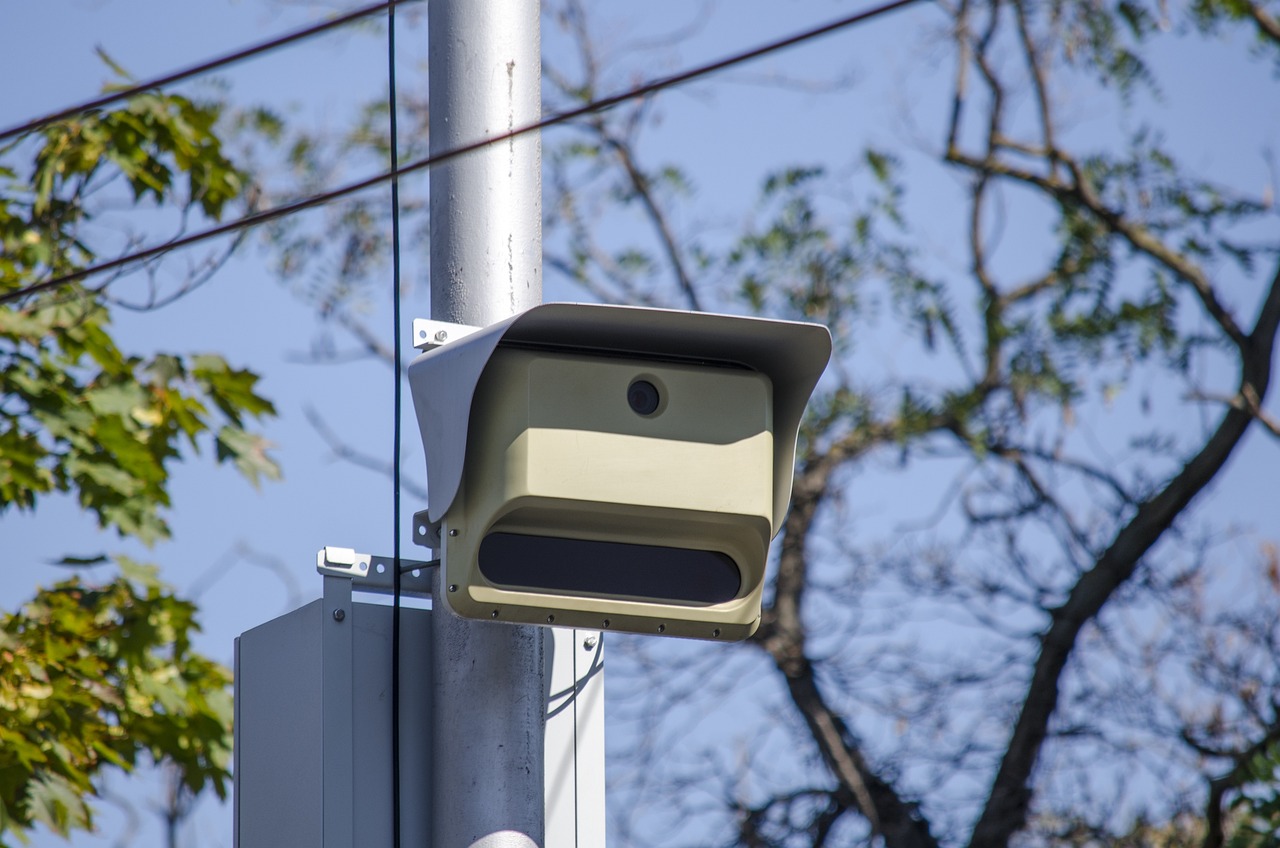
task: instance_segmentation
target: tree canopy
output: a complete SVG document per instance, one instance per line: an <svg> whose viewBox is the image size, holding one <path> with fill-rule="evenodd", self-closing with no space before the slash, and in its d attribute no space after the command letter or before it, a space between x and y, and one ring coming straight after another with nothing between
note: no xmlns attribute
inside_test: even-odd
<svg viewBox="0 0 1280 848"><path fill-rule="evenodd" d="M39 590L26 605L0 618L0 845L40 824L63 836L93 827L91 802L104 769L132 770L143 757L173 768L183 792L228 791L231 711L228 669L192 650L197 609L161 584L154 569L119 556L117 577L98 581L75 576ZM29 296L0 307L0 511L34 511L51 494L71 495L104 529L149 544L168 535L170 469L173 464L211 446L218 461L232 462L250 481L279 476L262 437L249 429L250 422L274 414L272 403L256 392L257 375L214 354L128 353L113 333L111 315L116 303L101 279ZM179 219L216 220L246 196L246 176L226 156L215 128L221 107L173 94L147 92L112 110L92 112L16 139L0 152L0 294L90 265L102 252L128 248L109 219L121 195L131 210L171 210ZM73 558L51 549L50 558L75 569L100 564L108 557ZM216 264L186 280L189 287Z"/></svg>

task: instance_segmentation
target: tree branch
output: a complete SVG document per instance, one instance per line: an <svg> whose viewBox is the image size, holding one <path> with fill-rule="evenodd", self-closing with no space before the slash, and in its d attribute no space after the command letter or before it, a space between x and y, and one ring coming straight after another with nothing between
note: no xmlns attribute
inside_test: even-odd
<svg viewBox="0 0 1280 848"><path fill-rule="evenodd" d="M1218 403L1250 413L1265 428L1273 435L1280 437L1280 421L1262 409L1258 398L1239 394L1232 396L1198 392L1192 392L1186 397L1190 400L1204 402Z"/></svg>
<svg viewBox="0 0 1280 848"><path fill-rule="evenodd" d="M1076 583L1064 604L1052 611L1052 623L1041 639L1041 647L1011 739L969 843L972 848L1007 845L1011 836L1025 826L1031 800L1030 779L1046 737L1048 724L1057 707L1061 677L1083 627L1095 618L1116 590L1132 576L1140 562L1195 497L1215 478L1255 419L1245 411L1229 409L1206 444L1161 491L1143 503L1094 564ZM1242 342L1240 393L1251 392L1260 400L1265 399L1271 376L1271 363L1280 316L1280 268L1277 268L1253 331Z"/></svg>
<svg viewBox="0 0 1280 848"><path fill-rule="evenodd" d="M1045 176L1001 161L990 155L981 160L952 148L947 153L946 160L977 172L1004 177L1040 188L1064 206L1077 205L1088 210L1114 233L1122 237L1137 251L1153 259L1191 286L1208 314L1237 347L1245 345L1245 334L1227 308L1219 299L1203 270L1183 254L1169 247L1146 228L1107 206L1096 194L1075 161L1061 154L1059 156L1073 176L1070 183L1053 176Z"/></svg>
<svg viewBox="0 0 1280 848"><path fill-rule="evenodd" d="M1223 822L1223 802L1227 793L1244 785L1254 778L1250 770L1251 759L1265 752L1280 741L1280 723L1272 725L1263 736L1247 748L1232 755L1233 765L1230 771L1209 781L1209 793L1205 809L1205 821L1206 831L1202 844L1203 848L1222 848L1225 841Z"/></svg>
<svg viewBox="0 0 1280 848"><path fill-rule="evenodd" d="M1024 55L1028 64L1028 70L1034 85L1044 147L1050 162L1050 175L1056 175L1059 161L1045 72L1039 50L1033 41L1024 0L1014 0L1015 17Z"/></svg>
<svg viewBox="0 0 1280 848"><path fill-rule="evenodd" d="M679 247L666 215L659 207L653 194L650 179L638 168L630 145L610 134L601 119L597 124L596 130L606 146L613 150L624 170L633 189L640 200L661 243L680 290L683 294L689 308L696 311L702 310L699 298Z"/></svg>
<svg viewBox="0 0 1280 848"><path fill-rule="evenodd" d="M350 446L333 432L315 409L307 406L304 410L307 420L339 459L387 476L392 475L393 469L392 463L368 455ZM420 486L401 477L401 486L414 497L424 501L427 499L427 491Z"/></svg>
<svg viewBox="0 0 1280 848"><path fill-rule="evenodd" d="M1259 34L1280 44L1280 21L1273 17L1260 4L1253 2L1247 2L1246 7L1259 30Z"/></svg>
<svg viewBox="0 0 1280 848"><path fill-rule="evenodd" d="M782 547L773 603L763 611L761 626L752 641L768 653L786 680L790 696L804 720L825 763L846 793L850 794L874 833L883 836L888 848L936 848L937 842L916 806L903 800L892 786L873 772L843 718L826 702L817 683L814 665L806 654L806 630L800 614L807 580L807 540L818 510L827 495L833 472L841 465L893 437L894 428L888 424L856 430L825 453L810 460L796 479L791 509L784 524Z"/></svg>

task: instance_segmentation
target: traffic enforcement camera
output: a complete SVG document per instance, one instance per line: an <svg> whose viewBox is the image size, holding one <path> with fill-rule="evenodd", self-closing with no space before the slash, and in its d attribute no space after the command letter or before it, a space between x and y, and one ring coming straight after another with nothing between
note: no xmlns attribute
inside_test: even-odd
<svg viewBox="0 0 1280 848"><path fill-rule="evenodd" d="M415 516L415 538L440 552L442 597L453 611L467 618L727 640L749 637L759 624L767 549L788 508L798 428L806 403L831 354L831 335L822 325L677 311L580 304L545 304L421 354L409 367L409 380L423 441L428 473L428 510Z"/></svg>

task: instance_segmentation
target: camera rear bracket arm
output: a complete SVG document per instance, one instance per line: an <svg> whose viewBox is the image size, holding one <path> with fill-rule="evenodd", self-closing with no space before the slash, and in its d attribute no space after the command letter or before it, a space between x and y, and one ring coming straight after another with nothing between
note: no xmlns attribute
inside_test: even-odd
<svg viewBox="0 0 1280 848"><path fill-rule="evenodd" d="M478 331L483 328L474 326L429 319L414 319L412 336L414 349L425 351L434 349L450 342L458 341Z"/></svg>

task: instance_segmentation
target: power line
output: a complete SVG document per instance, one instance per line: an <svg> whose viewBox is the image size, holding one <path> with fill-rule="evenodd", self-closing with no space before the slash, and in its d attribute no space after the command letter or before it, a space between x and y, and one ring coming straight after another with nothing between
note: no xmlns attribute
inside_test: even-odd
<svg viewBox="0 0 1280 848"><path fill-rule="evenodd" d="M393 595L391 649L391 670L392 844L391 848L402 848L401 812L401 731L400 727L401 657L401 604L402 586L400 517L401 507L401 440L403 375L401 371L401 257L399 181L397 177L391 178L392 239L392 265L393 381L392 501ZM396 38L395 6L390 6L387 11L389 146L391 171L394 175L399 169L398 138L398 107L396 77Z"/></svg>
<svg viewBox="0 0 1280 848"><path fill-rule="evenodd" d="M688 70L654 80L621 93L590 102L582 106L552 114L530 124L414 161L400 168L372 176L338 188L266 210L217 226L0 295L0 304L9 303L27 296L63 286L99 274L150 259L183 247L310 209L421 170L427 169L480 149L612 108L625 102L650 95L872 19L913 4L921 0L893 0L888 3L828 23Z"/></svg>
<svg viewBox="0 0 1280 848"><path fill-rule="evenodd" d="M142 93L204 74L209 72L351 23L355 21L389 9L402 3L417 2L421 0L387 0L352 11L340 16L204 62L190 67L125 88L97 98L0 131L0 142L32 131L62 120L116 103Z"/></svg>

